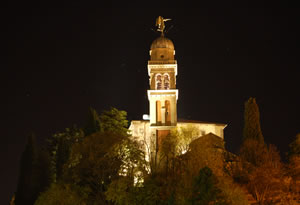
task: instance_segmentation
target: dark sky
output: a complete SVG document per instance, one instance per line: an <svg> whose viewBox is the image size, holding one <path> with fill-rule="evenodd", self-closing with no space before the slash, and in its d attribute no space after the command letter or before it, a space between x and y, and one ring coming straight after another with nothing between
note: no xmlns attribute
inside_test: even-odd
<svg viewBox="0 0 300 205"><path fill-rule="evenodd" d="M1 175L0 204L6 204L16 189L20 156L24 149L27 136L33 131L41 143L50 135L74 124L83 125L87 116L88 109L91 105L99 112L113 106L127 111L129 120L142 118L142 114L148 113L148 102L146 91L149 86L147 67L151 42L160 35L153 31L156 17L160 15L173 20L166 23L169 30L166 36L174 42L178 64L177 88L179 89L178 110L178 118L226 123L225 136L226 146L229 151L236 152L241 142L243 123L243 113L244 103L250 96L255 97L260 109L262 130L266 142L275 144L283 156L295 135L300 132L299 55L299 9L293 5L273 5L268 4L254 5L198 5L198 8L166 8L150 5L145 5L138 8L129 5L125 8L107 7L77 3L56 5L52 4L35 4L27 2L23 5L12 4L2 9L1 16L1 82L2 86L1 109Z"/></svg>

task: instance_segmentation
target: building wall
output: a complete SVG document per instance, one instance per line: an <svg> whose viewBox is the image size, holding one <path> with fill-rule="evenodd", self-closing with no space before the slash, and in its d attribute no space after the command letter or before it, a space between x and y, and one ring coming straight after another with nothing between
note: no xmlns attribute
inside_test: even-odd
<svg viewBox="0 0 300 205"><path fill-rule="evenodd" d="M163 127L159 128L154 126L155 127L150 126L150 121L140 120L133 120L130 125L129 129L131 132L133 139L137 140L140 144L142 149L145 151L147 156L151 156L150 155L151 152L155 152L156 146L156 139L157 130L162 129L163 131ZM200 137L209 133L213 133L213 134L218 136L223 139L224 139L224 129L226 126L225 124L205 123L178 122L176 127L178 128L182 127L186 127L190 126L195 127L198 129L198 133L199 135L194 137Z"/></svg>
<svg viewBox="0 0 300 205"><path fill-rule="evenodd" d="M223 139L224 139L224 128L226 127L225 125L210 123L194 123L178 122L177 125L179 127L193 126L197 128L198 128L200 136L202 136L209 133L212 133L218 136Z"/></svg>

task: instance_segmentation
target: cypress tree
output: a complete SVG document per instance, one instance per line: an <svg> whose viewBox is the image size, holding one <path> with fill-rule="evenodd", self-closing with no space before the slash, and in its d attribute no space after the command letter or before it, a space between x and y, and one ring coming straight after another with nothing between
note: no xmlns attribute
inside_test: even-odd
<svg viewBox="0 0 300 205"><path fill-rule="evenodd" d="M96 132L100 131L100 122L99 115L96 110L91 107L90 107L88 115L88 120L86 125L84 129L84 132L86 136L90 135Z"/></svg>
<svg viewBox="0 0 300 205"><path fill-rule="evenodd" d="M250 97L245 103L244 120L243 140L242 145L240 149L240 156L245 160L249 162L255 166L259 166L261 163L261 158L265 151L265 147L264 140L261 129L260 124L260 118L259 109L257 104L255 98Z"/></svg>
<svg viewBox="0 0 300 205"><path fill-rule="evenodd" d="M45 191L51 182L50 163L49 153L44 150L39 149L34 135L33 134L28 137L28 140L24 151L22 154L20 162L20 168L17 189L15 196L15 204L17 205L21 204L22 205L33 205L38 196L41 192Z"/></svg>
<svg viewBox="0 0 300 205"><path fill-rule="evenodd" d="M37 179L35 166L37 162L38 156L38 152L35 137L33 134L28 137L28 141L24 151L22 154L20 162L20 170L19 177L16 194L15 200L15 204L17 205L21 204L23 205L27 205L33 204L35 200L37 197Z"/></svg>
<svg viewBox="0 0 300 205"><path fill-rule="evenodd" d="M262 134L260 123L260 114L258 106L256 102L255 98L250 97L245 103L244 118L244 123L243 138L243 142L244 142L248 139L256 140L258 143L263 144L264 144L264 138Z"/></svg>

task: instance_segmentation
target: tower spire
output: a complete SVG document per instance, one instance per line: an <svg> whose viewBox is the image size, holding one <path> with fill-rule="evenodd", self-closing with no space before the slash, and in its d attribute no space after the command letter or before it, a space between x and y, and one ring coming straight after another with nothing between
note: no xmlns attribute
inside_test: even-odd
<svg viewBox="0 0 300 205"><path fill-rule="evenodd" d="M156 19L156 23L157 31L161 32L161 36L164 36L165 27L165 23L163 23L172 19L165 19L161 16L160 16Z"/></svg>

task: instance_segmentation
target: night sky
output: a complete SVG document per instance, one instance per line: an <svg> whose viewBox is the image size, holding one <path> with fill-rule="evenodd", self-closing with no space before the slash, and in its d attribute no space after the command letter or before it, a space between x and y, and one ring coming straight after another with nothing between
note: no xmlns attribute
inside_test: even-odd
<svg viewBox="0 0 300 205"><path fill-rule="evenodd" d="M26 2L22 5L13 4L1 9L1 77L2 90L1 99L1 171L0 204L7 204L16 188L19 168L19 160L25 147L27 135L34 132L41 144L51 135L75 124L83 126L90 106L100 112L113 106L128 112L128 120L141 119L143 114L149 113L148 108L147 90L149 86L147 67L150 46L153 40L159 36L154 27L156 17L160 15L173 20L166 23L168 32L166 36L172 40L175 46L178 65L177 87L179 91L178 108L178 118L214 122L226 123L225 134L226 149L235 153L240 145L242 136L244 103L249 97L256 97L261 116L261 125L265 141L276 145L283 156L288 149L288 145L300 131L299 52L299 9L293 5L198 5L198 8L163 8L146 5L136 8L131 5L121 8L112 6L106 8L98 6L78 3L56 5L52 4L35 4Z"/></svg>

